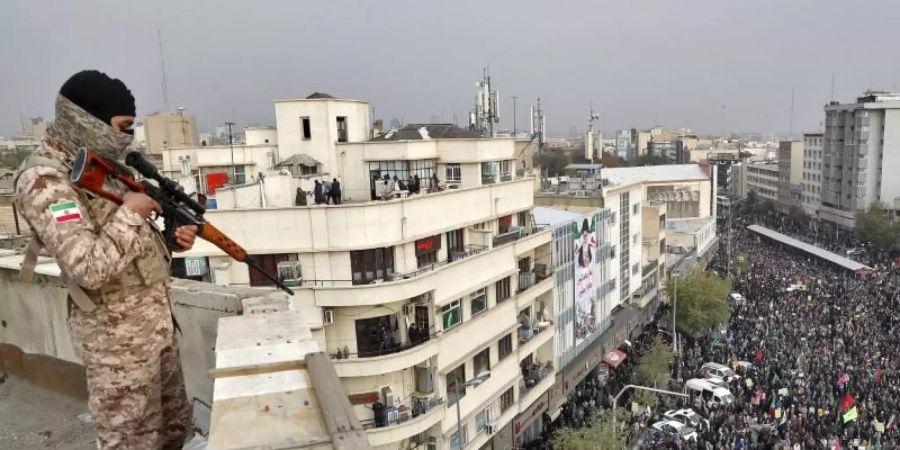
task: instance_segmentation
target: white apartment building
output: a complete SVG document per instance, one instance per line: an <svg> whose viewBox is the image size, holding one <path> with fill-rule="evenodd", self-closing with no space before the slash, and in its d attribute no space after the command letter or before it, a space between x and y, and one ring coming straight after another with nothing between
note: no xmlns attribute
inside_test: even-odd
<svg viewBox="0 0 900 450"><path fill-rule="evenodd" d="M778 199L779 177L779 167L777 163L750 163L747 167L746 183L748 192L755 192L760 200L770 200L775 203Z"/></svg>
<svg viewBox="0 0 900 450"><path fill-rule="evenodd" d="M875 91L866 91L855 103L843 104L834 101L825 107L826 116L822 162L822 177L820 218L844 228L854 228L856 211L867 208L871 203L879 201L896 211L900 208L900 177L895 176L900 169L900 94Z"/></svg>
<svg viewBox="0 0 900 450"><path fill-rule="evenodd" d="M822 158L824 138L822 133L804 133L804 139L802 185L802 203L804 211L809 215L813 217L817 217L821 201L820 197L822 182Z"/></svg>
<svg viewBox="0 0 900 450"><path fill-rule="evenodd" d="M413 125L369 139L368 104L323 97L276 102L277 130L267 131L269 143L247 134L249 156L261 146L276 154L276 168L249 184L219 188L217 209L207 211L206 219L237 241L267 269L295 287L290 308L304 312L318 346L331 355L342 384L368 432L370 442L376 449L401 449L418 445L436 449L477 449L492 441L494 448L511 448L516 435L534 421L518 420L555 383L553 273L550 229L536 225L531 215L534 180L517 175L514 138L479 138L451 125ZM198 269L205 278L220 285L268 286L270 282L202 240L177 264ZM343 204L293 207L293 194L304 178L283 169L283 162L298 155L315 160L319 171L342 179ZM384 176L404 182L406 188L386 192ZM414 178L419 177L419 193L411 192ZM198 160L207 149L198 148Z"/></svg>

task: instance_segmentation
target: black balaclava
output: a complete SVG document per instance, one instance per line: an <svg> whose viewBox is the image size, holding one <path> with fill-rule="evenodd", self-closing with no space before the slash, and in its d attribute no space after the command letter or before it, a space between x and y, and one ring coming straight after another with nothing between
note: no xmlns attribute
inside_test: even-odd
<svg viewBox="0 0 900 450"><path fill-rule="evenodd" d="M109 126L111 118L118 115L129 116L136 116L135 100L130 91L123 82L118 79L113 79L104 73L94 70L85 70L74 75L67 80L60 90L60 94Z"/></svg>
<svg viewBox="0 0 900 450"><path fill-rule="evenodd" d="M79 147L85 147L109 158L119 159L133 140L133 134L120 131L112 127L110 123L111 118L118 115L135 116L134 98L123 82L96 71L82 71L72 76L63 86L56 100L56 116L53 123L47 128L47 134L52 143L71 154Z"/></svg>

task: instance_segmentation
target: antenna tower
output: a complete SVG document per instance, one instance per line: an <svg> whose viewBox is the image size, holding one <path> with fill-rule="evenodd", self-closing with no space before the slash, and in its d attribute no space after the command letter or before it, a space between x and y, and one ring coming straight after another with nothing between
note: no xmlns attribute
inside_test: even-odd
<svg viewBox="0 0 900 450"><path fill-rule="evenodd" d="M160 55L161 73L161 77L163 100L164 110L167 111L169 110L169 102L167 88L166 72L165 65L161 32L160 28L158 26L157 30L159 50Z"/></svg>
<svg viewBox="0 0 900 450"><path fill-rule="evenodd" d="M476 92L474 109L469 113L469 129L486 137L494 137L494 124L499 123L499 91L491 89L491 81L488 69L486 67L483 71L483 76L482 80L476 83Z"/></svg>

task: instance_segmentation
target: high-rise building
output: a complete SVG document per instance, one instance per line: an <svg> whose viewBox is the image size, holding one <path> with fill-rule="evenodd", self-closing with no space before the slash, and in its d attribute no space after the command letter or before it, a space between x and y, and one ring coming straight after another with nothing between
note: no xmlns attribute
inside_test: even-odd
<svg viewBox="0 0 900 450"><path fill-rule="evenodd" d="M803 165L803 157L804 141L783 141L779 143L778 156L779 183L777 193L778 208L781 212L786 213L790 210L791 206L801 206Z"/></svg>
<svg viewBox="0 0 900 450"><path fill-rule="evenodd" d="M196 146L197 142L195 122L194 116L180 111L163 111L144 117L143 124L145 147L148 154L155 155L160 155L164 149Z"/></svg>
<svg viewBox="0 0 900 450"><path fill-rule="evenodd" d="M878 91L867 91L854 103L842 104L834 101L825 106L826 117L822 161L822 177L820 218L844 228L853 228L855 224L855 215L858 210L867 208L873 202L881 202L895 211L900 209L900 177L896 176L900 168L900 93L890 93Z"/></svg>
<svg viewBox="0 0 900 450"><path fill-rule="evenodd" d="M802 192L801 191L803 208L805 213L813 217L817 217L821 202L820 197L822 182L822 158L824 137L822 133L805 133L804 136Z"/></svg>
<svg viewBox="0 0 900 450"><path fill-rule="evenodd" d="M748 164L747 168L746 183L747 192L754 192L760 200L768 200L774 203L778 200L779 180L779 165L775 163L758 162Z"/></svg>
<svg viewBox="0 0 900 450"><path fill-rule="evenodd" d="M412 124L371 138L368 103L320 94L301 99L275 102L277 128L247 129L247 144L235 149L235 162L266 173L249 184L221 187L217 194L217 209L207 210L206 219L244 245L259 263L294 287L291 307L311 319L312 337L329 356L374 449L400 449L415 443L447 449L480 448L486 444L505 449L542 431L547 393L556 380L554 346L556 310L553 301L554 280L550 230L532 219L534 179L520 175L515 138L485 138L450 124ZM209 269L208 279L220 285L267 286L271 282L203 241L174 261L174 267ZM297 206L296 197L312 191L311 181L320 181L334 187L333 180L341 180L342 204ZM228 162L230 147L197 147L191 161L212 152ZM268 170L260 149L278 154L277 170ZM289 162L312 165L317 172L309 174L286 170Z"/></svg>

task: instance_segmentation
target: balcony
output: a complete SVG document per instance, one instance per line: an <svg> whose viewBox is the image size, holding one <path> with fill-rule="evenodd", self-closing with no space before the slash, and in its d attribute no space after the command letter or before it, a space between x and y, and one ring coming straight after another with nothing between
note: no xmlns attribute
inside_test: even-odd
<svg viewBox="0 0 900 450"><path fill-rule="evenodd" d="M433 334L427 338L416 342L406 343L374 354L370 352L361 357L357 354L344 355L340 353L331 355L335 369L340 377L361 377L379 375L403 370L425 361L437 355L439 348L439 342Z"/></svg>
<svg viewBox="0 0 900 450"><path fill-rule="evenodd" d="M443 418L445 410L443 406L444 400L436 396L422 396L414 395L411 399L398 407L389 408L382 414L378 413L379 418L366 421L362 421L362 426L366 429L370 444L374 447L398 442L424 432L439 422Z"/></svg>
<svg viewBox="0 0 900 450"><path fill-rule="evenodd" d="M548 387L552 382L548 384L543 382L549 378L552 379L555 373L552 362L548 361L545 363L533 363L522 368L522 378L519 391L520 404L529 405L537 395L533 395L531 401L527 401L526 399L532 391L546 390L543 387Z"/></svg>
<svg viewBox="0 0 900 450"><path fill-rule="evenodd" d="M519 285L520 289L517 292L516 300L517 308L521 310L533 303L535 299L548 292L552 289L554 282L554 277L548 276L541 279L534 284L524 289L521 289L522 285ZM520 282L521 284L523 274L520 272ZM531 275L531 273L526 273L526 275Z"/></svg>
<svg viewBox="0 0 900 450"><path fill-rule="evenodd" d="M551 322L534 322L531 328L525 329L520 327L518 330L519 341L518 352L519 355L526 355L534 353L540 347L552 339L555 333L555 325Z"/></svg>
<svg viewBox="0 0 900 450"><path fill-rule="evenodd" d="M647 264L642 267L642 277L646 278L647 277L654 273L657 269L658 265L658 260L654 260L647 263Z"/></svg>
<svg viewBox="0 0 900 450"><path fill-rule="evenodd" d="M525 178L490 185L456 189L388 201L371 201L323 206L251 208L210 210L205 217L223 232L242 244L251 254L261 254L291 252L342 251L391 246L397 243L433 236L458 227L459 223L477 223L517 212L530 207L532 202L533 179ZM225 256L221 250L204 241L199 241L183 256ZM352 194L356 198L368 198L368 188L364 193ZM253 223L255 227L244 227L245 223ZM441 210L453 214L440 214ZM291 236L287 242L284 236Z"/></svg>

